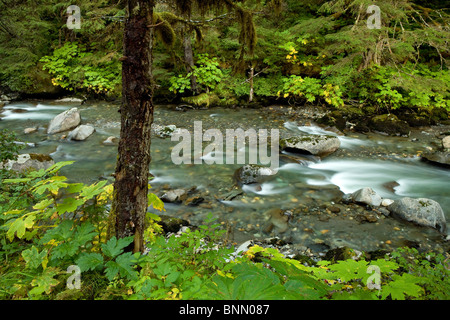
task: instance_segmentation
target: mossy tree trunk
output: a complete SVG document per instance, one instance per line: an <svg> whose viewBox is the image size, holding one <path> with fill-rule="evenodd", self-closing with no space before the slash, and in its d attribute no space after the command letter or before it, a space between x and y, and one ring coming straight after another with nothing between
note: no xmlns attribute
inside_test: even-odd
<svg viewBox="0 0 450 320"><path fill-rule="evenodd" d="M153 37L152 26L154 2L150 0L127 0L127 18L125 23L124 40L124 55L121 59L122 63L122 104L120 109L121 117L121 129L117 163L115 172L114 195L110 220L112 224L110 231L114 230L115 236L119 238L134 235L134 242L127 251L143 252L143 234L145 226L145 217L148 205L148 188L151 136L151 125L153 121L153 114L154 108L152 100L153 92L152 69L152 46Z"/></svg>

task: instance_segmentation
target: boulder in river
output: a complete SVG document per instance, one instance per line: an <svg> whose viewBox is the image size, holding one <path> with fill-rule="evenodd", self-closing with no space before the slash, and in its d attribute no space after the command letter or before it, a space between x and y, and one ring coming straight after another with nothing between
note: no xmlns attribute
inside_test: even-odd
<svg viewBox="0 0 450 320"><path fill-rule="evenodd" d="M394 217L406 220L420 225L434 228L438 230L442 233L446 233L446 221L444 213L439 203L433 200L425 198L415 198L405 197L395 201L392 204L388 206L388 209Z"/></svg>
<svg viewBox="0 0 450 320"><path fill-rule="evenodd" d="M421 159L436 165L446 167L450 167L450 152L446 151L435 151L437 152L432 152L424 154L423 154Z"/></svg>
<svg viewBox="0 0 450 320"><path fill-rule="evenodd" d="M273 169L259 165L253 164L248 164L236 170L234 174L234 178L238 185L260 183L268 179L268 178L276 173Z"/></svg>
<svg viewBox="0 0 450 320"><path fill-rule="evenodd" d="M187 194L186 190L182 189L177 189L173 190L170 190L165 193L160 197L163 202L172 203L179 203L185 199L187 195Z"/></svg>
<svg viewBox="0 0 450 320"><path fill-rule="evenodd" d="M175 125L161 125L154 123L153 123L151 127L151 130L152 134L160 138L166 138L170 137L176 132L177 128Z"/></svg>
<svg viewBox="0 0 450 320"><path fill-rule="evenodd" d="M72 109L65 111L58 115L53 119L51 121L49 125L47 133L50 134L54 134L62 132L71 130L77 127L81 122L81 117L79 112L77 108L72 108Z"/></svg>
<svg viewBox="0 0 450 320"><path fill-rule="evenodd" d="M351 196L353 201L357 203L361 203L366 204L372 206L380 206L382 202L382 199L373 189L365 187L354 192Z"/></svg>
<svg viewBox="0 0 450 320"><path fill-rule="evenodd" d="M54 165L54 161L50 156L42 154L36 154L30 153L32 154L20 154L17 158L17 160L9 160L4 164L0 164L0 169L12 170L19 172L24 172L30 170L39 170L43 169L45 170Z"/></svg>
<svg viewBox="0 0 450 320"><path fill-rule="evenodd" d="M283 150L289 149L294 151L303 152L318 156L325 156L330 154L336 151L340 146L340 141L338 137L329 135L307 135L305 136L296 136L285 139L280 140L280 149Z"/></svg>
<svg viewBox="0 0 450 320"><path fill-rule="evenodd" d="M67 138L70 140L83 141L85 140L95 132L95 128L93 126L87 125L81 125L77 127L77 128L70 132Z"/></svg>
<svg viewBox="0 0 450 320"><path fill-rule="evenodd" d="M442 144L443 148L450 151L450 136L447 136L442 139Z"/></svg>
<svg viewBox="0 0 450 320"><path fill-rule="evenodd" d="M111 136L109 137L104 141L103 142L104 145L115 145L117 144L119 139L118 138L114 136Z"/></svg>
<svg viewBox="0 0 450 320"><path fill-rule="evenodd" d="M399 119L394 115L392 114L385 114L383 115L378 115L370 119L369 124L369 128L372 130L388 134L394 136L409 136L411 130L407 122Z"/></svg>
<svg viewBox="0 0 450 320"><path fill-rule="evenodd" d="M38 131L38 128L36 127L32 127L24 129L24 134L29 134L34 133Z"/></svg>

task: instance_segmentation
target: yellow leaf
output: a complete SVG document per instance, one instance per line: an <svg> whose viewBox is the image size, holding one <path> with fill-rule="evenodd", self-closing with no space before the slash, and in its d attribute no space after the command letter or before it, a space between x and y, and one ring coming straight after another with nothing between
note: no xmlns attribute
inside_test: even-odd
<svg viewBox="0 0 450 320"><path fill-rule="evenodd" d="M283 97L286 98L289 96L289 93L285 93Z"/></svg>

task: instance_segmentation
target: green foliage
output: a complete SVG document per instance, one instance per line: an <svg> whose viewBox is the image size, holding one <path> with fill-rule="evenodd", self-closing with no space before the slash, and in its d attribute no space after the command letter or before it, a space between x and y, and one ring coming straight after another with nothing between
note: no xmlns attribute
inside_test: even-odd
<svg viewBox="0 0 450 320"><path fill-rule="evenodd" d="M293 75L288 78L283 79L284 83L282 90L277 93L284 98L293 97L294 99L301 98L310 103L312 103L319 99L324 99L326 103L335 107L339 107L343 106L343 100L341 99L342 93L339 88L339 86L334 86L328 83L323 86L320 79L307 77L303 78L300 76Z"/></svg>
<svg viewBox="0 0 450 320"><path fill-rule="evenodd" d="M74 42L67 42L62 46L54 50L52 56L45 56L40 59L43 64L43 69L48 71L54 78L52 80L53 85L58 86L71 91L78 91L83 90L100 94L106 94L117 89L121 82L121 66L118 58L113 53L101 58L90 52L84 46Z"/></svg>
<svg viewBox="0 0 450 320"><path fill-rule="evenodd" d="M16 160L18 155L19 151L26 146L20 144L14 143L18 141L17 137L15 133L6 129L2 129L4 130L0 130L0 164L4 163L8 160Z"/></svg>
<svg viewBox="0 0 450 320"><path fill-rule="evenodd" d="M211 215L206 219L205 224L197 228L188 228L181 233L167 237L156 233L162 229L157 226L158 216L152 213L147 215L146 254L134 254L126 250L133 241L133 237L106 239L106 220L113 187L100 182L89 185L67 182L67 178L57 175L58 171L72 162L61 162L48 169L28 173L25 177L3 179L2 185L16 186L10 189L13 201L0 212L0 241L2 248L0 252L0 297L7 299L51 299L67 297L110 299L243 299L253 300L278 299L312 300L323 299L446 299L450 285L448 262L443 255L432 253L419 253L414 249L401 249L382 259L374 260L319 261L316 266L306 266L296 260L287 258L276 249L253 246L243 253L235 254L234 248L225 246L221 241L224 231ZM67 273L64 269L74 264L80 268L82 283L80 291L66 289ZM149 194L149 206L156 210L164 210L164 205L155 195Z"/></svg>
<svg viewBox="0 0 450 320"><path fill-rule="evenodd" d="M209 90L213 90L216 86L222 79L223 75L222 71L219 66L218 58L216 57L210 58L208 54L198 54L196 64L193 68L193 71L188 73L186 76L179 75L171 78L170 81L171 86L169 90L175 93L183 93L187 90L191 90L191 84L190 79L193 74L196 77L197 83L204 91L209 92Z"/></svg>

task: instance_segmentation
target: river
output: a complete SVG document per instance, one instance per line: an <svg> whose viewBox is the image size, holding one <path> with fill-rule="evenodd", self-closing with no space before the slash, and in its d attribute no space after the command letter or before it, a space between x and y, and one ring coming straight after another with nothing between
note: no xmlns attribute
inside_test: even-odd
<svg viewBox="0 0 450 320"><path fill-rule="evenodd" d="M338 135L342 145L339 150L322 160L310 158L298 163L289 160L289 154L282 158L277 175L258 186L243 186L244 194L233 200L221 200L223 195L229 193L233 185L233 174L241 165L231 164L174 165L169 151L177 144L169 139L152 138L152 160L150 171L155 177L150 183L154 192L160 195L171 189L196 187L196 194L205 200L199 205L166 204L166 214L184 218L194 223L201 223L210 212L223 224L234 226L237 242L247 239L280 236L299 248L307 247L318 251L343 245L347 245L361 250L373 250L415 243L425 249L438 246L442 238L435 230L420 227L379 214L375 222L365 218L374 212L358 205L347 205L340 202L343 193L351 193L363 187L371 187L383 197L395 200L404 196L429 198L438 201L446 214L446 219L450 222L450 170L433 166L420 160L420 154L431 147L433 139L432 132L424 128L414 132L410 137L392 137L374 133L364 134L350 132L345 135ZM50 154L56 162L71 160L76 162L61 172L73 181L91 183L102 179L112 179L117 153L117 147L104 145L103 141L110 136L119 136L120 126L119 105L107 102L67 103L52 101L24 101L11 103L0 109L0 129L13 129L23 141L37 144L34 148L29 147L20 152ZM222 109L177 111L173 105L155 107L155 122L193 130L194 121L202 121L204 129L213 128L221 130L238 128L279 129L282 137L292 134L337 134L310 124L310 120L291 114L289 107L275 106L253 109ZM83 124L92 124L97 131L84 142L67 141L60 138L63 134L50 136L46 135L46 126L55 115L75 106L80 109ZM288 230L278 234L276 229L267 232L267 211L274 208L293 210L293 215ZM40 127L37 133L25 135L22 130L29 127Z"/></svg>

